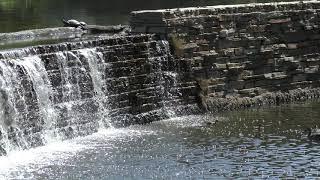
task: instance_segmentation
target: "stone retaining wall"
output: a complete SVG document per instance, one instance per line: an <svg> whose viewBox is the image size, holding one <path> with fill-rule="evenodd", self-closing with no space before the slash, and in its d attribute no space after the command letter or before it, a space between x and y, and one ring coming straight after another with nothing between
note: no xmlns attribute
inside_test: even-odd
<svg viewBox="0 0 320 180"><path fill-rule="evenodd" d="M304 2L276 3L239 5L216 6L193 8L184 8L161 10L132 12L130 22L134 33L154 33L168 37L178 70L178 76L177 80L179 89L184 104L198 103L199 107L206 111L210 107L211 101L235 98L255 99L271 92L278 93L289 93L295 89L312 89L320 86L320 73L319 69L320 59L320 52L319 48L320 42L320 2L314 1Z"/></svg>

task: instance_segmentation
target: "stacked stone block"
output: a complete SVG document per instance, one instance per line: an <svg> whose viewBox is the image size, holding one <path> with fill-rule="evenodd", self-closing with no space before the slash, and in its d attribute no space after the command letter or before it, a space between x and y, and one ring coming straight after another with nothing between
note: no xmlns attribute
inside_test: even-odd
<svg viewBox="0 0 320 180"><path fill-rule="evenodd" d="M236 5L173 9L149 11L136 11L131 14L131 21L132 31L138 33L152 33L161 34L170 40L173 53L179 68L178 72L179 76L178 85L181 89L182 94L180 98L185 100L185 104L196 103L202 108L207 109L205 101L214 98L223 98L232 97L236 98L247 97L252 98L270 92L288 92L293 89L318 88L320 73L319 69L320 59L319 49L320 37L320 3L315 1L301 2Z"/></svg>

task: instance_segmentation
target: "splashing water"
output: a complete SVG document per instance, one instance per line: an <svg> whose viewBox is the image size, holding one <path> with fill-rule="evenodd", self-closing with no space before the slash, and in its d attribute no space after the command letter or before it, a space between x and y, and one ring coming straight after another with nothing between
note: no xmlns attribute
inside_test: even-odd
<svg viewBox="0 0 320 180"><path fill-rule="evenodd" d="M112 125L108 120L107 122L108 116L108 110L107 103L108 105L107 97L104 93L102 89L104 84L105 84L105 76L104 78L103 73L105 70L105 66L103 66L103 57L102 53L96 51L96 49L84 49L79 51L81 55L85 56L89 65L90 75L92 77L92 81L94 88L95 97L95 101L98 102L99 106L99 111L98 109L99 117L99 128L102 129L106 129L105 125L109 126L107 127L112 127Z"/></svg>
<svg viewBox="0 0 320 180"><path fill-rule="evenodd" d="M167 107L166 103L171 106L178 93L176 90L178 74L172 69L168 71L167 67L171 58L168 41L157 41L148 36L137 44L131 40L119 38L116 43L109 46L107 41L102 39L92 42L63 43L55 45L42 46L11 50L0 52L0 156L13 151L27 149L76 137L89 135L105 128L112 128L117 125L121 126L140 121L153 121L153 117L170 117L175 116L175 110ZM141 50L142 54L136 53Z"/></svg>
<svg viewBox="0 0 320 180"><path fill-rule="evenodd" d="M98 65L102 60L102 54L92 49L81 49L83 50L62 52L35 56L22 57L26 54L23 49L19 55L19 52L7 52L6 59L0 60L0 148L0 154L5 154L10 151L30 148L37 144L39 145L62 140L67 138L91 134L108 123L107 117L108 113L107 101L102 88L104 82L103 77L104 69Z"/></svg>

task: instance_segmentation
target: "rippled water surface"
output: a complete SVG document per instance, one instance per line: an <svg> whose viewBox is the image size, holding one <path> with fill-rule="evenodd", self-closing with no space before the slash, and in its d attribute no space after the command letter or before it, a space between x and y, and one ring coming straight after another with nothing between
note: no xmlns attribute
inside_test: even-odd
<svg viewBox="0 0 320 180"><path fill-rule="evenodd" d="M46 146L19 152L13 152L6 157L0 157L0 179L144 179L205 179L250 177L255 178L312 178L319 177L320 165L319 143L310 141L303 133L304 127L315 127L319 125L320 111L320 103L313 102L304 104L285 105L277 107L247 110L210 115L189 116L157 122L147 125L118 129L107 129L90 136L51 144Z"/></svg>

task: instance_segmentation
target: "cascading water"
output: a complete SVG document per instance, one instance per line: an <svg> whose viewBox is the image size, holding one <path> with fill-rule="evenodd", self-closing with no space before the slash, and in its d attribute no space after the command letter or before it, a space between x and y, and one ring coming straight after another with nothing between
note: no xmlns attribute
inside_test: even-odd
<svg viewBox="0 0 320 180"><path fill-rule="evenodd" d="M99 66L99 62L102 61L102 55L93 48L76 51L61 52L36 56L21 57L16 53L13 55L10 51L11 57L16 57L15 59L8 58L0 60L0 153L2 154L14 150L24 149L49 142L81 135L86 135L96 131L102 124L106 124L107 111L106 98L103 94L102 89L103 80L102 75L104 69Z"/></svg>
<svg viewBox="0 0 320 180"><path fill-rule="evenodd" d="M160 88L160 97L163 101L163 105L162 110L166 118L171 118L176 116L176 106L173 106L173 104L176 105L174 101L175 100L177 96L181 95L177 88L178 84L178 74L176 71L176 66L172 63L169 62L171 58L170 55L171 55L168 41L163 40L156 44L156 51L159 55L164 54L168 55L166 56L162 56L155 58L154 63L156 63L157 68L157 72L160 76L160 79L159 79L154 83L159 84Z"/></svg>
<svg viewBox="0 0 320 180"><path fill-rule="evenodd" d="M88 61L89 68L91 77L92 77L92 81L94 89L95 97L95 101L99 104L99 108L98 111L100 119L98 120L100 129L101 128L103 128L107 125L112 128L111 122L107 121L108 117L108 102L106 94L104 94L103 89L103 87L105 83L105 77L104 73L106 68L103 64L103 56L101 52L97 52L96 49L86 49L84 50L80 50L80 52Z"/></svg>
<svg viewBox="0 0 320 180"><path fill-rule="evenodd" d="M1 92L2 98L1 119L3 120L1 124L2 135L1 139L3 152L10 151L16 149L23 149L31 147L38 144L42 144L41 137L39 133L44 128L44 120L48 119L50 115L49 111L50 107L49 99L50 93L49 89L50 87L46 73L39 57L26 57L18 60L16 59L11 59L7 61L1 61L0 69L1 73Z"/></svg>
<svg viewBox="0 0 320 180"><path fill-rule="evenodd" d="M49 80L48 75L44 66L41 60L38 56L29 56L31 57L27 57L20 59L16 59L12 60L16 65L22 67L25 71L24 73L29 79L33 84L32 88L35 93L37 98L36 100L38 104L39 108L39 115L43 120L44 125L43 130L48 130L50 126L51 122L54 122L56 118L54 112L54 110L52 104L50 100L52 97L52 92L51 83ZM48 141L51 136L50 135L46 133L41 134L43 135L42 139L44 142Z"/></svg>
<svg viewBox="0 0 320 180"><path fill-rule="evenodd" d="M72 43L33 47L0 52L0 155L16 150L25 149L79 136L86 136L106 127L121 126L136 123L145 123L159 119L174 116L174 110L167 107L167 103L171 105L178 93L176 89L177 83L177 75L174 68L168 69L171 59L168 41L156 41L150 36L135 36L131 37Z"/></svg>
<svg viewBox="0 0 320 180"><path fill-rule="evenodd" d="M165 83L164 87L165 91L165 97L167 97L167 101L168 101L164 106L164 110L168 117L171 118L175 117L177 116L176 111L177 113L177 107L175 106L171 106L176 103L174 101L177 96L181 96L181 94L178 89L178 85L177 78L178 74L174 72L167 71L163 73L163 76Z"/></svg>
<svg viewBox="0 0 320 180"><path fill-rule="evenodd" d="M61 52L56 54L58 64L56 65L59 69L58 74L61 78L60 82L57 82L54 88L57 94L55 99L56 103L56 110L60 117L56 125L58 130L57 134L68 138L77 136L90 134L98 129L101 121L104 117L102 117L106 111L102 103L98 103L105 98L101 92L101 87L95 82L99 81L103 83L102 76L99 75L105 71L99 71L95 61L102 61L95 49L81 49L83 50L75 51ZM54 81L57 76L53 76L51 81Z"/></svg>

